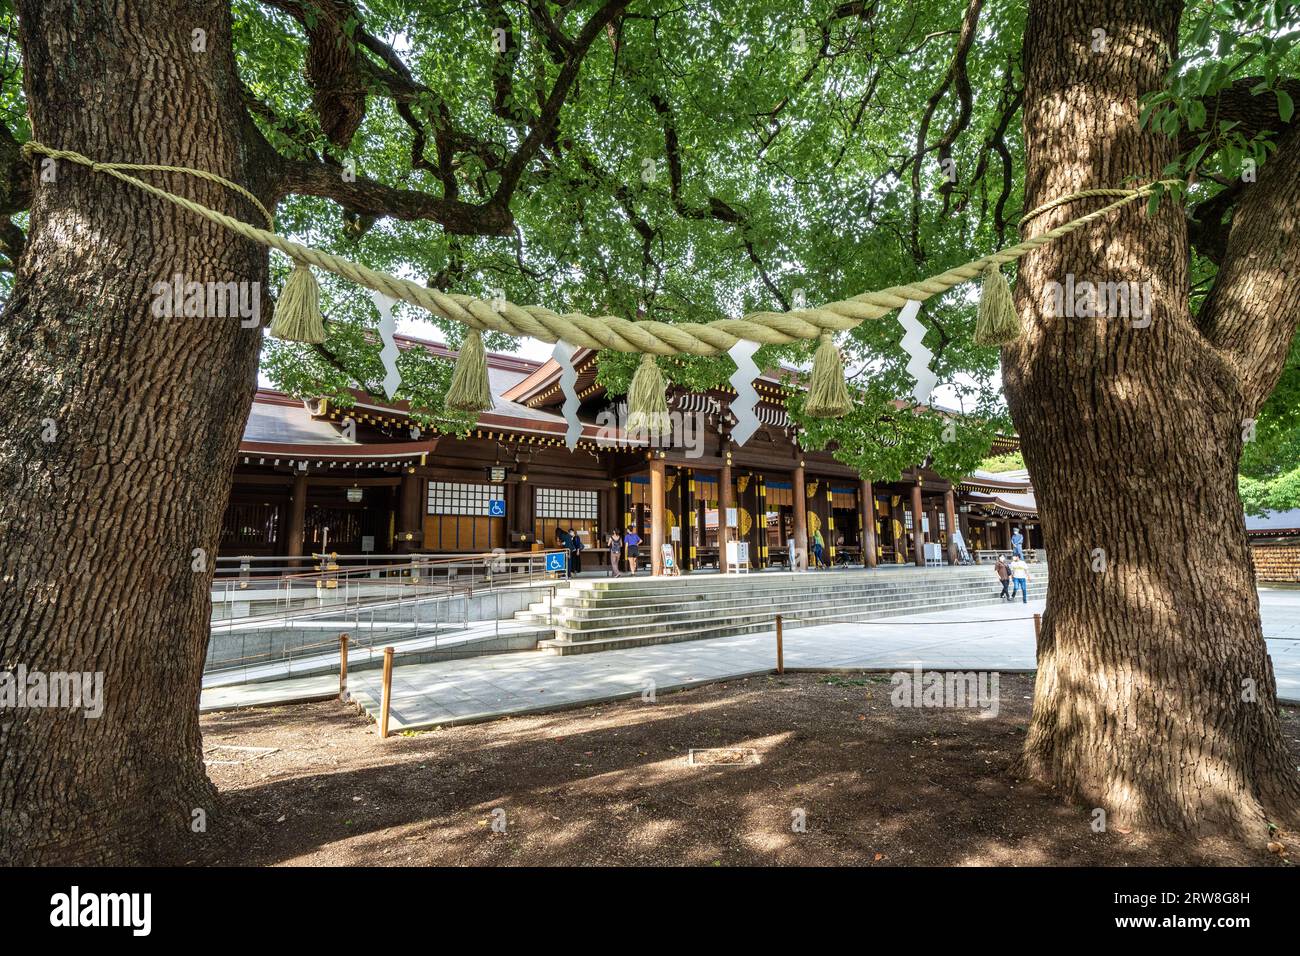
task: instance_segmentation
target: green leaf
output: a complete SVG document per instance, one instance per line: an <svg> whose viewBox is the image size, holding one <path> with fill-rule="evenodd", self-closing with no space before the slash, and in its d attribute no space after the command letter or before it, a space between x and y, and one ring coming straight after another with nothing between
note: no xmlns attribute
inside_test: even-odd
<svg viewBox="0 0 1300 956"><path fill-rule="evenodd" d="M1294 111L1294 105L1291 96L1283 90L1279 89L1275 91L1277 96L1279 116L1284 123L1290 122L1292 116Z"/></svg>

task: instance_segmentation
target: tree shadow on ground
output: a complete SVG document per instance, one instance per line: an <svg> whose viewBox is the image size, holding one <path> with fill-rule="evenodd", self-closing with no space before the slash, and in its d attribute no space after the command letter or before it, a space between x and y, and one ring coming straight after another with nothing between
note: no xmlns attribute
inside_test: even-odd
<svg viewBox="0 0 1300 956"><path fill-rule="evenodd" d="M204 718L205 745L275 746L278 752L242 763L209 766L223 796L223 811L206 834L194 835L193 862L234 864L581 865L1090 865L1271 863L1268 853L1220 841L1196 843L1134 833L1093 832L1089 812L1010 776L1028 721L1033 675L1002 675L1000 712L994 717L974 709L893 708L887 677L803 674L731 681L660 697L655 704L635 700L379 740L370 721L335 702L226 713ZM690 767L685 759L692 748L752 748L758 763Z"/></svg>

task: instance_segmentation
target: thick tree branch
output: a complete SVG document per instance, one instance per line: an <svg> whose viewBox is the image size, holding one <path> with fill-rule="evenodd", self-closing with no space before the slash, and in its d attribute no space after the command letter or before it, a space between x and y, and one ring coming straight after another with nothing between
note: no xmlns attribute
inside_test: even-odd
<svg viewBox="0 0 1300 956"><path fill-rule="evenodd" d="M279 186L281 196L288 194L310 195L333 199L353 213L364 216L389 217L407 221L426 220L437 222L451 235L511 235L513 219L508 207L493 202L478 205L433 196L420 191L394 188L360 176L352 180L344 175L344 170L321 163L286 160L282 162Z"/></svg>
<svg viewBox="0 0 1300 956"><path fill-rule="evenodd" d="M1261 168L1259 181L1246 191L1234 213L1217 279L1198 316L1199 325L1210 342L1230 356L1239 373L1248 409L1257 410L1275 385L1300 321L1300 130L1292 129L1280 142L1275 156Z"/></svg>
<svg viewBox="0 0 1300 956"><path fill-rule="evenodd" d="M365 116L367 88L365 61L357 49L355 33L360 16L354 4L348 0L263 0L268 4L287 13L302 24L308 38L306 73L312 89L313 104L325 136L336 146L347 147Z"/></svg>
<svg viewBox="0 0 1300 956"><path fill-rule="evenodd" d="M983 0L969 0L963 19L953 60L940 85L928 99L918 129L915 152L909 161L911 168L912 203L910 222L910 240L913 258L920 263L925 257L920 245L921 167L924 156L935 148L950 149L958 134L969 122L970 111L969 102L970 90L966 72L966 57L974 36ZM960 90L964 88L966 100L959 108L959 114L951 128L935 146L928 146L929 129L938 106L955 82ZM950 158L950 153L945 157L941 151L941 158Z"/></svg>
<svg viewBox="0 0 1300 956"><path fill-rule="evenodd" d="M524 171L544 143L554 135L560 112L578 76L583 59L592 43L627 5L628 0L609 0L592 15L574 41L572 50L560 70L536 122L532 124L528 135L502 169L498 187L493 198L495 204L503 206L508 203Z"/></svg>

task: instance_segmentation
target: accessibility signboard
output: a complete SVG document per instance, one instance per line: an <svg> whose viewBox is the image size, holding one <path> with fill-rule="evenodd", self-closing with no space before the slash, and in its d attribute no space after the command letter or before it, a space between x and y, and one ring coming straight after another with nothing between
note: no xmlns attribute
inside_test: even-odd
<svg viewBox="0 0 1300 956"><path fill-rule="evenodd" d="M551 572L562 572L566 570L567 566L567 552L560 551L546 554L546 571Z"/></svg>
<svg viewBox="0 0 1300 956"><path fill-rule="evenodd" d="M505 501L501 499L494 499L489 501L489 517L504 517L506 513L505 505Z"/></svg>

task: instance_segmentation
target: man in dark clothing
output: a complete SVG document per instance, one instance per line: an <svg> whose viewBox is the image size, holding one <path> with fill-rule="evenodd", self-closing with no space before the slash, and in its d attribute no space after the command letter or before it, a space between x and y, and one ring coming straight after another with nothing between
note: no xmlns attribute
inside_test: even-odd
<svg viewBox="0 0 1300 956"><path fill-rule="evenodd" d="M574 574L581 573L581 552L585 547L579 535L570 528L568 534L569 563Z"/></svg>
<svg viewBox="0 0 1300 956"><path fill-rule="evenodd" d="M997 560L995 569L1001 582L1001 586L1000 599L1012 600L1009 590L1011 579L1011 571L1009 566L1004 557L1000 555Z"/></svg>

